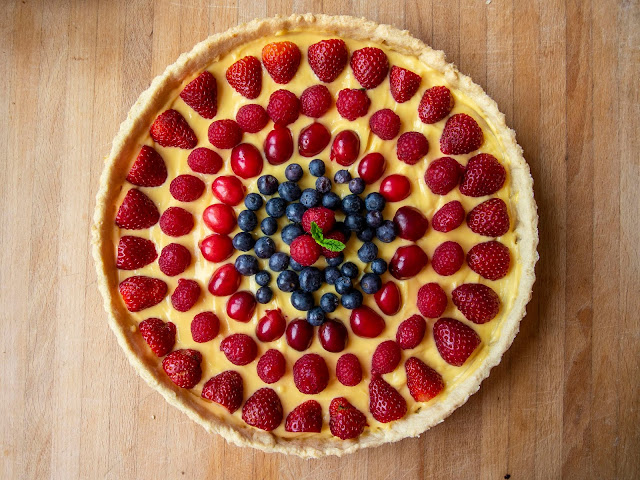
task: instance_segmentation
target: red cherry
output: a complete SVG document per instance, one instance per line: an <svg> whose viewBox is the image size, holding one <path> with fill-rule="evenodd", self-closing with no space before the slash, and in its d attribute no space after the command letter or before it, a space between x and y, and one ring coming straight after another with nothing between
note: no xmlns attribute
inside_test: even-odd
<svg viewBox="0 0 640 480"><path fill-rule="evenodd" d="M322 124L318 122L315 122L301 129L298 140L298 144L299 154L304 157L311 157L317 155L325 149L331 138L331 134L327 128Z"/></svg>
<svg viewBox="0 0 640 480"><path fill-rule="evenodd" d="M400 310L401 298L400 290L394 281L388 281L375 293L374 298L378 306L383 313L387 315L394 315Z"/></svg>
<svg viewBox="0 0 640 480"><path fill-rule="evenodd" d="M382 154L375 152L368 154L361 159L358 168L358 173L365 183L370 184L374 183L380 179L386 169L386 161Z"/></svg>
<svg viewBox="0 0 640 480"><path fill-rule="evenodd" d="M255 177L259 175L263 168L263 160L259 151L254 145L246 143L241 143L233 148L230 159L231 168L235 174L242 178L246 179Z"/></svg>
<svg viewBox="0 0 640 480"><path fill-rule="evenodd" d="M242 291L235 293L228 299L226 309L228 316L231 318L244 323L248 322L251 318L256 306L256 301L254 296L251 292L245 291Z"/></svg>
<svg viewBox="0 0 640 480"><path fill-rule="evenodd" d="M286 330L286 335L287 343L293 348L298 351L304 351L311 345L313 338L314 331L312 326L304 319L296 319L289 323Z"/></svg>
<svg viewBox="0 0 640 480"><path fill-rule="evenodd" d="M217 269L213 274L207 288L211 294L215 296L227 296L236 292L240 285L241 277L233 264L225 264Z"/></svg>
<svg viewBox="0 0 640 480"><path fill-rule="evenodd" d="M396 213L393 220L400 238L412 241L416 241L423 237L428 227L428 220L418 209L410 206L402 206Z"/></svg>
<svg viewBox="0 0 640 480"><path fill-rule="evenodd" d="M353 333L361 337L374 338L378 336L385 328L385 320L373 310L366 306L362 306L353 310L350 316L350 323Z"/></svg>
<svg viewBox="0 0 640 480"><path fill-rule="evenodd" d="M389 271L393 277L399 280L403 280L414 277L416 275L425 267L428 261L428 256L418 245L409 245L407 246L399 247L392 258L389 267Z"/></svg>
<svg viewBox="0 0 640 480"><path fill-rule="evenodd" d="M213 231L222 234L229 234L236 228L236 216L234 210L230 206L223 204L215 204L207 207L203 212L203 222Z"/></svg>
<svg viewBox="0 0 640 480"><path fill-rule="evenodd" d="M333 320L327 320L318 330L319 339L324 349L330 352L339 352L345 349L348 333L346 327L341 322Z"/></svg>
<svg viewBox="0 0 640 480"><path fill-rule="evenodd" d="M334 139L331 149L330 159L336 161L339 165L346 166L352 165L358 157L360 148L360 140L358 135L354 132L350 130L345 130L338 133Z"/></svg>
<svg viewBox="0 0 640 480"><path fill-rule="evenodd" d="M204 238L200 243L199 247L204 258L211 262L220 262L225 260L231 256L234 250L231 238L226 235L217 234L213 234Z"/></svg>
<svg viewBox="0 0 640 480"><path fill-rule="evenodd" d="M234 176L220 176L215 179L212 184L212 191L215 197L225 204L235 206L243 201L245 188L240 179Z"/></svg>
<svg viewBox="0 0 640 480"><path fill-rule="evenodd" d="M392 174L383 179L380 186L380 193L384 196L387 201L392 202L400 201L408 197L411 191L411 185L410 181L406 176L399 174Z"/></svg>
<svg viewBox="0 0 640 480"><path fill-rule="evenodd" d="M256 328L256 335L259 340L266 343L276 340L284 334L286 327L286 322L280 310L267 310L264 316L260 319Z"/></svg>
<svg viewBox="0 0 640 480"><path fill-rule="evenodd" d="M288 128L276 126L266 137L263 146L265 156L268 162L273 165L279 165L286 162L291 158L294 149L293 138L291 132Z"/></svg>

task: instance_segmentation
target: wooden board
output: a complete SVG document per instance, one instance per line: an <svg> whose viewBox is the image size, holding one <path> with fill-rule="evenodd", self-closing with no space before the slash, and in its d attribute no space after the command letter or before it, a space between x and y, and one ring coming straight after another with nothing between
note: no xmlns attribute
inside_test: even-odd
<svg viewBox="0 0 640 480"><path fill-rule="evenodd" d="M0 478L229 478L325 479L330 478L484 478L489 479L640 478L640 302L637 290L640 279L640 224L638 186L640 182L640 6L637 0L491 0L450 0L349 1L335 0L256 2L249 0L134 0L98 1L5 1L0 19L0 151L6 152L0 161L0 273L1 363ZM89 228L102 160L131 104L165 66L206 36L257 17L308 11L351 14L406 28L446 55L496 99L516 132L532 169L540 215L540 253L534 297L514 345L477 394L445 422L419 438L337 459L308 461L228 446L220 437L210 436L169 405L134 374L108 328L97 289L89 247Z"/></svg>

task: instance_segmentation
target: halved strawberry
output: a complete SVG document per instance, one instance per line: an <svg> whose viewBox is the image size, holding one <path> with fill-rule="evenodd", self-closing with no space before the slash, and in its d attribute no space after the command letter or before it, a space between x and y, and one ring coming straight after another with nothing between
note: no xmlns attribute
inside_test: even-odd
<svg viewBox="0 0 640 480"><path fill-rule="evenodd" d="M249 425L267 431L273 430L279 426L283 418L283 408L278 394L272 388L261 388L254 393L246 402L242 409L242 419Z"/></svg>
<svg viewBox="0 0 640 480"><path fill-rule="evenodd" d="M510 227L510 222L506 204L502 199L496 198L492 198L478 205L471 210L467 216L467 224L472 231L480 235L492 237L498 237L507 233Z"/></svg>
<svg viewBox="0 0 640 480"><path fill-rule="evenodd" d="M243 380L241 376L237 371L229 370L221 373L211 378L204 384L201 395L204 398L225 407L230 413L234 412L241 406L244 394Z"/></svg>
<svg viewBox="0 0 640 480"><path fill-rule="evenodd" d="M406 361L405 366L407 381L407 386L412 397L419 402L427 402L439 394L444 388L444 382L442 376L436 371L417 358L411 357Z"/></svg>
<svg viewBox="0 0 640 480"><path fill-rule="evenodd" d="M455 366L462 366L480 344L481 340L477 333L470 327L455 319L442 317L434 325L433 330L433 334L436 346L442 358L448 363Z"/></svg>
<svg viewBox="0 0 640 480"><path fill-rule="evenodd" d="M348 60L348 51L345 42L341 39L330 39L321 41L311 45L308 49L308 61L311 68L318 78L323 82L328 83L333 81L341 74L345 67Z"/></svg>
<svg viewBox="0 0 640 480"><path fill-rule="evenodd" d="M157 223L160 217L159 211L151 199L139 190L130 188L116 214L115 223L119 228L139 230L149 228Z"/></svg>
<svg viewBox="0 0 640 480"><path fill-rule="evenodd" d="M386 423L403 418L407 411L407 406L406 401L396 389L388 383L378 374L374 372L369 385L369 392L370 400L369 409L373 417L378 421L382 423Z"/></svg>
<svg viewBox="0 0 640 480"><path fill-rule="evenodd" d="M137 186L146 187L154 187L162 185L167 180L167 169L164 161L158 152L150 146L144 145L141 149L126 178L131 183Z"/></svg>
<svg viewBox="0 0 640 480"><path fill-rule="evenodd" d="M479 197L493 194L502 188L506 179L506 170L494 156L485 153L481 153L471 158L468 163L464 172L460 186L460 192L464 195L474 197Z"/></svg>
<svg viewBox="0 0 640 480"><path fill-rule="evenodd" d="M196 135L182 115L177 110L169 109L158 116L155 120L150 129L150 134L153 140L163 147L175 147L185 149L192 149L196 146L198 141Z"/></svg>
<svg viewBox="0 0 640 480"><path fill-rule="evenodd" d="M309 400L295 407L288 415L285 422L285 430L288 432L312 432L319 433L322 428L322 410L320 404L314 400Z"/></svg>
<svg viewBox="0 0 640 480"><path fill-rule="evenodd" d="M286 84L293 78L296 73L300 63L301 57L301 51L295 43L288 41L282 42L273 42L264 46L262 50L262 62L266 70L276 83L281 84Z"/></svg>
<svg viewBox="0 0 640 480"><path fill-rule="evenodd" d="M444 86L434 86L425 91L418 107L418 114L423 123L428 124L436 123L446 117L452 111L454 104L454 99L449 89Z"/></svg>
<svg viewBox="0 0 640 480"><path fill-rule="evenodd" d="M476 121L469 115L463 113L459 113L450 117L447 121L440 139L440 148L443 153L449 155L457 155L469 153L480 148L483 142L484 138L482 130Z"/></svg>
<svg viewBox="0 0 640 480"><path fill-rule="evenodd" d="M211 119L217 114L217 83L215 77L208 71L204 71L197 77L188 84L184 88L180 95L184 102L204 118Z"/></svg>
<svg viewBox="0 0 640 480"><path fill-rule="evenodd" d="M231 87L246 98L251 99L257 98L261 92L262 82L262 72L260 60L253 56L245 56L237 61L228 68L226 72L226 78Z"/></svg>
<svg viewBox="0 0 640 480"><path fill-rule="evenodd" d="M162 363L163 368L168 376L177 386L190 389L197 385L201 379L202 373L201 365L202 359L201 353L192 349L175 350L165 357Z"/></svg>
<svg viewBox="0 0 640 480"><path fill-rule="evenodd" d="M154 243L150 240L134 236L124 236L120 238L118 245L116 264L117 268L124 270L133 270L141 268L157 259L157 252Z"/></svg>
<svg viewBox="0 0 640 480"><path fill-rule="evenodd" d="M510 253L508 247L497 241L491 241L478 244L471 248L467 255L467 263L472 270L488 280L497 280L507 275L510 265Z"/></svg>
<svg viewBox="0 0 640 480"><path fill-rule="evenodd" d="M144 276L132 276L122 281L119 285L119 291L127 308L131 312L137 312L155 305L159 303L163 300L167 293L168 288L166 283L160 279Z"/></svg>
<svg viewBox="0 0 640 480"><path fill-rule="evenodd" d="M363 431L367 424L365 415L350 403L343 397L333 398L330 404L329 410L330 416L330 430L333 435L344 440L358 437Z"/></svg>
<svg viewBox="0 0 640 480"><path fill-rule="evenodd" d="M355 77L363 88L370 89L377 87L386 77L389 70L389 65L387 56L381 49L374 47L364 47L353 52L350 63L352 69Z"/></svg>
<svg viewBox="0 0 640 480"><path fill-rule="evenodd" d="M149 318L139 323L138 328L143 338L155 354L160 357L164 356L171 351L175 343L176 329L175 325L171 322L164 323L160 318Z"/></svg>
<svg viewBox="0 0 640 480"><path fill-rule="evenodd" d="M390 89L392 96L396 102L403 103L411 99L418 89L421 81L421 77L412 71L392 65L390 73Z"/></svg>
<svg viewBox="0 0 640 480"><path fill-rule="evenodd" d="M483 324L493 319L498 314L500 307L500 300L498 295L489 287L483 284L471 283L467 283L459 286L452 291L452 300L454 304L466 318L476 324Z"/></svg>

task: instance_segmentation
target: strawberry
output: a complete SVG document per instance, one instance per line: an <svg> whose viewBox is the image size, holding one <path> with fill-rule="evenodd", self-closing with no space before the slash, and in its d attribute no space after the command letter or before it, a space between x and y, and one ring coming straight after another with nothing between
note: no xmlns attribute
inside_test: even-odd
<svg viewBox="0 0 640 480"><path fill-rule="evenodd" d="M118 245L116 264L117 268L124 270L133 270L141 268L151 263L157 258L157 254L154 243L150 240L134 236L124 236L120 238Z"/></svg>
<svg viewBox="0 0 640 480"><path fill-rule="evenodd" d="M308 49L308 61L311 68L318 78L323 82L328 83L334 81L341 73L344 69L348 60L348 51L345 42L340 39L330 39L321 41L311 45Z"/></svg>
<svg viewBox="0 0 640 480"><path fill-rule="evenodd" d="M421 78L420 76L409 70L396 66L392 66L390 72L390 89L392 96L396 102L403 103L411 99L415 94L420 86Z"/></svg>
<svg viewBox="0 0 640 480"><path fill-rule="evenodd" d="M131 312L137 312L155 305L161 302L166 295L168 288L166 283L160 279L143 276L132 276L122 281L119 285L119 291L127 308Z"/></svg>
<svg viewBox="0 0 640 480"><path fill-rule="evenodd" d="M160 215L158 210L152 200L139 190L130 188L116 214L115 223L120 228L137 230L149 228L158 222Z"/></svg>
<svg viewBox="0 0 640 480"><path fill-rule="evenodd" d="M333 100L330 92L326 86L320 84L311 86L305 89L301 95L300 99L301 105L301 110L303 114L309 117L316 118L322 117L330 108Z"/></svg>
<svg viewBox="0 0 640 480"><path fill-rule="evenodd" d="M237 371L229 370L221 373L213 377L206 382L203 387L201 397L219 404L227 409L229 413L233 413L241 406L244 394L243 380L241 376Z"/></svg>
<svg viewBox="0 0 640 480"><path fill-rule="evenodd" d="M426 124L433 124L445 118L451 111L454 105L454 99L449 89L444 86L434 86L425 91L418 107L418 113L422 122Z"/></svg>
<svg viewBox="0 0 640 480"><path fill-rule="evenodd" d="M412 397L419 402L427 402L439 394L444 388L444 382L441 375L416 357L411 357L406 361L405 366L407 381L407 386Z"/></svg>
<svg viewBox="0 0 640 480"><path fill-rule="evenodd" d="M243 96L249 99L254 99L258 97L261 91L262 83L262 71L260 62L255 56L245 56L237 61L228 68L226 72L226 78L231 87Z"/></svg>
<svg viewBox="0 0 640 480"><path fill-rule="evenodd" d="M164 161L158 152L150 146L144 145L141 149L126 178L131 183L137 186L146 187L154 187L162 185L166 181L167 175L167 169Z"/></svg>
<svg viewBox="0 0 640 480"><path fill-rule="evenodd" d="M180 244L172 243L164 247L161 252L158 262L160 270L167 276L175 276L184 272L191 262L191 254L187 248Z"/></svg>
<svg viewBox="0 0 640 480"><path fill-rule="evenodd" d="M323 237L326 239L332 239L337 240L343 243L345 242L345 236L342 232L338 231L333 231ZM322 246L322 255L326 258L334 258L338 257L342 252L332 251Z"/></svg>
<svg viewBox="0 0 640 480"><path fill-rule="evenodd" d="M211 144L216 147L222 149L230 149L240 143L243 134L241 129L237 122L231 119L221 119L211 123L208 130L208 138Z"/></svg>
<svg viewBox="0 0 640 480"><path fill-rule="evenodd" d="M261 380L268 384L276 383L284 374L286 369L286 362L284 356L280 351L273 349L269 349L262 355L257 364L257 373Z"/></svg>
<svg viewBox="0 0 640 480"><path fill-rule="evenodd" d="M202 355L198 351L190 349L175 350L165 357L162 363L164 370L171 380L178 386L184 388L192 388L198 384L202 375L201 365L202 359Z"/></svg>
<svg viewBox="0 0 640 480"><path fill-rule="evenodd" d="M500 308L500 300L497 294L488 286L481 284L463 284L454 289L452 293L452 300L454 304L469 321L478 324L483 324L495 318Z"/></svg>
<svg viewBox="0 0 640 480"><path fill-rule="evenodd" d="M317 354L312 353L304 355L296 361L293 367L293 377L295 385L301 393L308 394L317 394L324 390L328 384L329 378L329 372L325 361L323 357Z"/></svg>
<svg viewBox="0 0 640 480"><path fill-rule="evenodd" d="M171 351L175 343L176 329L175 325L171 322L164 323L160 318L149 318L139 323L138 328L143 338L150 348L158 357L162 357Z"/></svg>
<svg viewBox="0 0 640 480"><path fill-rule="evenodd" d="M372 132L380 138L384 140L391 140L397 136L399 132L401 124L400 118L392 109L387 108L376 111L369 119L369 125Z"/></svg>
<svg viewBox="0 0 640 480"><path fill-rule="evenodd" d="M301 59L301 51L295 43L287 41L281 42L273 42L265 45L262 50L262 62L266 70L276 83L281 84L286 84L294 77L298 69Z"/></svg>
<svg viewBox="0 0 640 480"><path fill-rule="evenodd" d="M470 356L476 349L481 342L481 339L473 329L459 321L451 318L441 318L434 324L433 331L434 340L438 351L443 359L448 363L454 366L462 366Z"/></svg>
<svg viewBox="0 0 640 480"><path fill-rule="evenodd" d="M369 392L370 400L369 409L373 417L378 421L382 423L386 423L403 418L407 411L407 406L406 401L395 388L388 383L378 374L374 373L369 384Z"/></svg>
<svg viewBox="0 0 640 480"><path fill-rule="evenodd" d="M372 364L371 371L382 374L389 373L396 369L401 359L401 353L400 348L396 342L392 340L388 340L379 344L375 350L372 357Z"/></svg>
<svg viewBox="0 0 640 480"><path fill-rule="evenodd" d="M169 190L172 196L177 200L183 202L191 202L197 200L204 193L205 185L201 179L193 175L183 174L185 175L180 175L172 180Z"/></svg>
<svg viewBox="0 0 640 480"><path fill-rule="evenodd" d="M491 241L478 244L471 248L467 255L467 263L472 270L488 280L497 280L507 275L510 265L510 253L508 247L497 241Z"/></svg>
<svg viewBox="0 0 640 480"><path fill-rule="evenodd" d="M192 308L200 296L201 288L195 280L190 280L182 278L178 280L178 284L174 290L170 298L173 308L178 311L185 312Z"/></svg>
<svg viewBox="0 0 640 480"><path fill-rule="evenodd" d="M343 397L333 398L330 404L329 410L330 416L330 430L333 435L343 440L354 438L358 437L363 431L367 424L365 415L351 404Z"/></svg>
<svg viewBox="0 0 640 480"><path fill-rule="evenodd" d="M440 139L440 146L441 152L447 155L456 155L469 153L480 148L484 139L482 130L476 121L467 114L460 113L449 117L446 123Z"/></svg>
<svg viewBox="0 0 640 480"><path fill-rule="evenodd" d="M296 121L298 119L300 110L300 101L294 93L284 89L280 89L273 92L270 96L266 111L268 115L275 124L281 126L285 126Z"/></svg>
<svg viewBox="0 0 640 480"><path fill-rule="evenodd" d="M246 402L242 409L242 419L249 425L267 431L273 430L279 426L283 418L283 408L278 394L272 388L261 388L254 393Z"/></svg>
<svg viewBox="0 0 640 480"><path fill-rule="evenodd" d="M199 114L202 118L210 119L214 118L217 112L217 83L215 78L209 71L205 71L185 86L180 95L183 101Z"/></svg>
<svg viewBox="0 0 640 480"><path fill-rule="evenodd" d="M187 162L190 168L196 173L209 174L216 174L222 167L223 161L221 156L216 152L210 149L203 147L192 150L188 157Z"/></svg>
<svg viewBox="0 0 640 480"><path fill-rule="evenodd" d="M241 107L236 114L236 122L243 131L249 133L256 133L263 129L267 124L270 118L264 108L258 104L248 104Z"/></svg>
<svg viewBox="0 0 640 480"><path fill-rule="evenodd" d="M183 116L177 110L169 109L158 116L155 120L150 129L150 135L154 141L163 147L175 147L185 149L193 149L198 143L197 137Z"/></svg>
<svg viewBox="0 0 640 480"><path fill-rule="evenodd" d="M446 308L448 301L446 294L440 285L436 283L427 283L420 288L417 295L417 306L422 315L428 318L437 318L443 313Z"/></svg>
<svg viewBox="0 0 640 480"><path fill-rule="evenodd" d="M320 404L314 400L309 400L295 407L287 416L285 422L285 431L298 433L303 432L310 432L319 433L322 428L322 410Z"/></svg>
<svg viewBox="0 0 640 480"><path fill-rule="evenodd" d="M396 340L401 349L411 349L417 347L422 341L426 332L426 321L419 315L415 314L410 317L399 324L396 335Z"/></svg>
<svg viewBox="0 0 640 480"><path fill-rule="evenodd" d="M445 195L458 185L464 172L464 167L454 159L450 157L442 157L433 161L428 167L424 177L426 184L434 194L441 195Z"/></svg>
<svg viewBox="0 0 640 480"><path fill-rule="evenodd" d="M453 230L459 227L465 219L465 212L462 204L458 201L451 201L440 208L434 215L432 219L432 226L434 230L445 233Z"/></svg>
<svg viewBox="0 0 640 480"><path fill-rule="evenodd" d="M474 197L479 197L492 194L501 189L504 184L506 177L506 173L505 169L495 157L489 154L481 153L471 158L467 164L460 186L460 192L464 195Z"/></svg>
<svg viewBox="0 0 640 480"><path fill-rule="evenodd" d="M341 356L336 363L336 376L339 382L346 386L354 386L360 383L362 379L362 369L358 357L350 352Z"/></svg>
<svg viewBox="0 0 640 480"><path fill-rule="evenodd" d="M510 227L510 222L506 204L502 199L496 198L492 198L474 207L467 216L467 224L472 231L480 235L492 237L498 237L507 233Z"/></svg>
<svg viewBox="0 0 640 480"><path fill-rule="evenodd" d="M316 262L322 253L322 249L310 235L302 235L293 240L290 246L290 254L293 259L301 265L306 266L311 266Z"/></svg>
<svg viewBox="0 0 640 480"><path fill-rule="evenodd" d="M220 350L223 351L228 360L235 365L242 366L250 363L257 357L257 345L254 339L248 335L240 333L235 333L225 338L220 345Z"/></svg>
<svg viewBox="0 0 640 480"><path fill-rule="evenodd" d="M307 233L311 233L311 225L314 221L323 232L330 232L335 224L335 213L334 211L324 207L314 207L305 211L302 218L302 226Z"/></svg>
<svg viewBox="0 0 640 480"><path fill-rule="evenodd" d="M218 335L220 328L220 322L218 317L213 312L205 311L195 315L191 323L190 328L192 339L197 343L205 343L213 339Z"/></svg>
<svg viewBox="0 0 640 480"><path fill-rule="evenodd" d="M464 252L461 246L457 242L451 241L446 241L438 246L434 251L431 262L435 272L442 276L450 276L457 272L461 267L464 262Z"/></svg>
<svg viewBox="0 0 640 480"><path fill-rule="evenodd" d="M365 91L358 89L343 89L338 93L338 97L336 103L336 107L340 115L347 120L353 121L360 117L366 115L370 106L371 102Z"/></svg>
<svg viewBox="0 0 640 480"><path fill-rule="evenodd" d="M353 52L350 63L352 69L355 77L363 88L370 89L377 87L386 77L389 70L389 63L386 55L381 49L373 47L364 47Z"/></svg>
<svg viewBox="0 0 640 480"><path fill-rule="evenodd" d="M194 226L194 222L192 214L183 208L177 207L170 207L166 210L165 210L160 218L160 227L164 234L174 237L177 237L185 235L191 231Z"/></svg>
<svg viewBox="0 0 640 480"><path fill-rule="evenodd" d="M428 153L429 149L429 144L427 139L421 132L404 132L398 139L396 148L397 158L408 165L414 165Z"/></svg>

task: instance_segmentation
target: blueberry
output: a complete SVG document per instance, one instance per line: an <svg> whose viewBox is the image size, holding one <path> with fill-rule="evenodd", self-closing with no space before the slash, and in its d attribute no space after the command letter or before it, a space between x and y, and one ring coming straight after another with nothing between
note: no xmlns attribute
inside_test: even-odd
<svg viewBox="0 0 640 480"><path fill-rule="evenodd" d="M367 195L365 199L365 208L369 211L382 211L386 204L386 200L381 194L376 192L372 192Z"/></svg>
<svg viewBox="0 0 640 480"><path fill-rule="evenodd" d="M333 258L326 258L326 262L329 267L336 267L343 263L344 259L344 254L341 252L339 255Z"/></svg>
<svg viewBox="0 0 640 480"><path fill-rule="evenodd" d="M341 276L336 280L335 285L335 289L337 293L341 295L345 294L352 289L352 282L351 278L345 276Z"/></svg>
<svg viewBox="0 0 640 480"><path fill-rule="evenodd" d="M387 262L380 258L376 258L371 264L371 268L372 272L378 275L381 275L385 273L387 269Z"/></svg>
<svg viewBox="0 0 640 480"><path fill-rule="evenodd" d="M289 202L297 201L301 196L302 192L300 188L296 183L291 181L287 181L280 184L278 188L278 193L280 197Z"/></svg>
<svg viewBox="0 0 640 480"><path fill-rule="evenodd" d="M281 232L281 237L284 243L290 245L293 241L297 237L304 234L304 231L300 225L296 224L289 224L284 227Z"/></svg>
<svg viewBox="0 0 640 480"><path fill-rule="evenodd" d="M379 276L373 273L367 273L363 275L360 281L360 285L363 291L368 294L374 294L382 287L382 282Z"/></svg>
<svg viewBox="0 0 640 480"><path fill-rule="evenodd" d="M313 292L317 290L322 286L323 280L323 276L322 272L318 269L314 267L307 267L302 270L299 277L300 288L304 291L309 292Z"/></svg>
<svg viewBox="0 0 640 480"><path fill-rule="evenodd" d="M257 184L258 190L264 195L271 195L275 194L278 188L278 180L274 176L270 175L264 175L258 178Z"/></svg>
<svg viewBox="0 0 640 480"><path fill-rule="evenodd" d="M276 219L272 217L267 217L262 220L261 224L261 228L262 232L266 235L272 235L276 232L278 228L278 224Z"/></svg>
<svg viewBox="0 0 640 480"><path fill-rule="evenodd" d="M352 290L345 294L341 298L341 302L344 307L351 310L358 308L362 305L363 298L362 293L358 290Z"/></svg>
<svg viewBox="0 0 640 480"><path fill-rule="evenodd" d="M344 184L349 182L352 178L350 173L346 170L342 169L342 170L337 171L335 175L334 176L334 180L336 184Z"/></svg>
<svg viewBox="0 0 640 480"><path fill-rule="evenodd" d="M326 208L333 210L335 210L339 208L341 204L341 199L336 193L332 192L327 192L329 193L324 194L322 198L322 205Z"/></svg>
<svg viewBox="0 0 640 480"><path fill-rule="evenodd" d="M325 166L324 162L320 159L313 159L309 164L309 171L313 176L318 177L323 176L325 172Z"/></svg>
<svg viewBox="0 0 640 480"><path fill-rule="evenodd" d="M365 187L365 183L363 179L361 178L353 178L349 183L349 190L354 194L360 194L364 192Z"/></svg>
<svg viewBox="0 0 640 480"><path fill-rule="evenodd" d="M270 257L274 254L276 249L275 242L269 237L260 237L256 242L254 247L254 251L257 257L262 259L266 259Z"/></svg>
<svg viewBox="0 0 640 480"><path fill-rule="evenodd" d="M356 264L352 262L348 261L350 262L345 262L341 267L340 269L343 276L345 276L349 278L355 278L358 276L359 270Z"/></svg>
<svg viewBox="0 0 640 480"><path fill-rule="evenodd" d="M291 296L291 303L294 308L301 311L307 311L313 308L314 302L313 296L311 293L300 290L295 290Z"/></svg>
<svg viewBox="0 0 640 480"><path fill-rule="evenodd" d="M342 200L342 210L347 214L352 214L359 213L364 207L364 203L362 199L358 196L354 194L346 195Z"/></svg>
<svg viewBox="0 0 640 480"><path fill-rule="evenodd" d="M375 231L372 227L367 227L365 228L359 232L357 232L357 238L363 242L369 242L374 239L375 235Z"/></svg>
<svg viewBox="0 0 640 480"><path fill-rule="evenodd" d="M307 322L313 326L319 326L323 324L325 320L325 313L321 307L315 307L307 312Z"/></svg>
<svg viewBox="0 0 640 480"><path fill-rule="evenodd" d="M249 193L245 198L244 202L246 207L250 210L255 211L259 210L263 206L263 201L262 197L258 194L254 193Z"/></svg>
<svg viewBox="0 0 640 480"><path fill-rule="evenodd" d="M258 303L263 304L270 302L273 296L273 292L271 288L267 286L262 286L264 287L259 288L256 293L256 299Z"/></svg>
<svg viewBox="0 0 640 480"><path fill-rule="evenodd" d="M329 284L334 284L337 279L341 276L341 274L338 268L334 266L329 266L331 267L327 267L324 271L324 274L325 282Z"/></svg>
<svg viewBox="0 0 640 480"><path fill-rule="evenodd" d="M290 181L297 182L302 178L303 174L303 168L298 164L294 163L287 166L285 170L285 177Z"/></svg>
<svg viewBox="0 0 640 480"><path fill-rule="evenodd" d="M332 185L331 184L331 180L324 176L322 176L317 179L315 184L316 188L317 191L321 193L328 193L331 189Z"/></svg>
<svg viewBox="0 0 640 480"><path fill-rule="evenodd" d="M251 255L244 254L237 257L235 263L235 268L241 275L246 276L251 276L256 274L259 270L259 266L257 258Z"/></svg>
<svg viewBox="0 0 640 480"><path fill-rule="evenodd" d="M330 313L335 311L339 304L339 299L335 294L331 293L325 293L320 300L320 306L325 313Z"/></svg>
<svg viewBox="0 0 640 480"><path fill-rule="evenodd" d="M351 230L348 229L344 222L335 222L333 230L335 230L341 232L345 237L345 244L350 239L351 235Z"/></svg>
<svg viewBox="0 0 640 480"><path fill-rule="evenodd" d="M300 200L301 204L308 208L312 208L318 206L321 200L321 195L318 191L314 189L308 188L303 191Z"/></svg>
<svg viewBox="0 0 640 480"><path fill-rule="evenodd" d="M298 289L299 285L298 275L294 272L290 270L285 270L280 273L277 278L276 282L279 289L284 292L292 292L297 289Z"/></svg>
<svg viewBox="0 0 640 480"><path fill-rule="evenodd" d="M360 260L364 263L369 263L376 259L378 252L378 247L372 242L369 241L364 243L360 248L357 253Z"/></svg>
<svg viewBox="0 0 640 480"><path fill-rule="evenodd" d="M282 217L285 213L286 205L287 205L286 201L282 198L270 198L266 203L266 211L269 216L276 218Z"/></svg>
<svg viewBox="0 0 640 480"><path fill-rule="evenodd" d="M237 222L240 229L246 232L253 231L257 227L258 221L256 214L252 211L248 210L242 210L238 216Z"/></svg>
<svg viewBox="0 0 640 480"><path fill-rule="evenodd" d="M276 272L280 272L287 269L289 265L289 257L286 253L282 252L275 252L269 259L269 267L272 271Z"/></svg>
<svg viewBox="0 0 640 480"><path fill-rule="evenodd" d="M364 229L366 225L366 222L364 217L358 214L348 214L345 219L345 225L350 231L354 231L358 232Z"/></svg>
<svg viewBox="0 0 640 480"><path fill-rule="evenodd" d="M303 271L304 267L292 258L290 258L289 267L290 265L291 269L297 272Z"/></svg>
<svg viewBox="0 0 640 480"><path fill-rule="evenodd" d="M291 222L300 223L302 222L302 217L305 211L306 211L306 207L300 203L292 203L287 206L286 211L286 216Z"/></svg>
<svg viewBox="0 0 640 480"><path fill-rule="evenodd" d="M240 232L234 236L232 243L235 249L241 251L246 252L252 249L255 243L255 242L251 233L245 232Z"/></svg>
<svg viewBox="0 0 640 480"><path fill-rule="evenodd" d="M365 217L367 225L373 228L376 228L382 225L383 220L383 216L381 212L379 211L369 211L366 215L366 217Z"/></svg>
<svg viewBox="0 0 640 480"><path fill-rule="evenodd" d="M382 225L376 229L376 235L379 240L385 243L391 243L396 237L395 226L393 222L389 220L384 221Z"/></svg>
<svg viewBox="0 0 640 480"><path fill-rule="evenodd" d="M271 275L268 271L263 270L256 273L255 277L256 283L261 286L266 286L270 283L271 279Z"/></svg>

